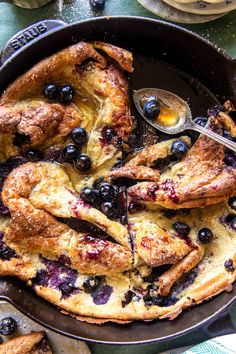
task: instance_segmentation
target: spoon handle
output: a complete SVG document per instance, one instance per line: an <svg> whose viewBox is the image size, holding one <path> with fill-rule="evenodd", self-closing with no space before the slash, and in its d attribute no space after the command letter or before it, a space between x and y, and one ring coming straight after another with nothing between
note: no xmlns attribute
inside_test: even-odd
<svg viewBox="0 0 236 354"><path fill-rule="evenodd" d="M236 142L234 142L221 136L222 135L217 134L214 132L197 124L193 123L187 128L194 130L205 135L222 144L228 148L236 152Z"/></svg>

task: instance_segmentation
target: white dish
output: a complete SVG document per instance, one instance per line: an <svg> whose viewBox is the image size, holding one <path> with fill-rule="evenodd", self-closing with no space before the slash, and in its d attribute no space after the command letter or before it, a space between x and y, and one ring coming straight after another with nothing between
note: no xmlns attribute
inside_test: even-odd
<svg viewBox="0 0 236 354"><path fill-rule="evenodd" d="M204 15L212 15L219 14L231 11L235 9L236 9L236 0L227 1L229 0L227 0L222 3L220 3L210 4L202 1L198 1L194 3L185 4L181 4L173 0L163 0L164 2L173 7L181 11L182 11L193 14Z"/></svg>
<svg viewBox="0 0 236 354"><path fill-rule="evenodd" d="M205 16L200 15L192 14L175 9L175 8L168 5L161 0L137 0L141 5L151 12L160 17L167 20L176 22L181 23L192 24L203 23L207 22L212 21L226 14L227 13L215 15L203 15Z"/></svg>
<svg viewBox="0 0 236 354"><path fill-rule="evenodd" d="M175 0L175 2L182 4L189 4L196 3L199 1L195 0ZM203 2L211 4L223 3L226 1L224 0L204 0Z"/></svg>

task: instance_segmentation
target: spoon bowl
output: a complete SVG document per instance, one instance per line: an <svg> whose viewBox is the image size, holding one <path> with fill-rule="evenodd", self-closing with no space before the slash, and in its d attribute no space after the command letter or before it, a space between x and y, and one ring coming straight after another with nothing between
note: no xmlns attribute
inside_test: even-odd
<svg viewBox="0 0 236 354"><path fill-rule="evenodd" d="M186 101L174 94L168 91L160 89L154 88L145 88L134 91L133 98L134 103L136 107L142 118L155 128L162 132L169 134L176 134L182 132L186 130L193 130L203 134L211 138L219 143L236 152L236 143L225 138L211 130L201 126L196 123L192 120L192 116L190 108ZM153 119L146 114L144 109L145 103L152 100L157 101L160 106L160 113Z"/></svg>
<svg viewBox="0 0 236 354"><path fill-rule="evenodd" d="M176 95L168 91L160 89L154 88L145 88L134 91L133 98L136 107L138 111L145 120L151 125L157 129L165 133L170 134L176 134L185 130L188 129L189 123L192 119L191 111L187 103L183 99ZM145 116L143 108L146 102L151 99L156 100L160 103L161 110L165 107L176 113L176 122L172 125L166 125L159 123L158 117L155 121L146 115Z"/></svg>

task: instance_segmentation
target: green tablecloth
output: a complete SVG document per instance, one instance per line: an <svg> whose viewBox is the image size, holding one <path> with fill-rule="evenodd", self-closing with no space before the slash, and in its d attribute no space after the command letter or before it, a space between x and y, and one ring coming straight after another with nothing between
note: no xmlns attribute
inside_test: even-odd
<svg viewBox="0 0 236 354"><path fill-rule="evenodd" d="M92 12L89 6L89 0L64 0L64 7L60 14L57 1L53 1L46 6L39 9L31 10L25 10L17 7L9 3L4 3L0 1L0 50L6 41L14 34L28 25L37 21L47 18L59 18L68 23L77 21L97 15L100 15ZM236 10L223 17L210 23L198 25L185 25L183 26L202 35L224 49L229 54L236 57ZM161 345L153 344L145 346L139 345L140 346L124 347L125 346L114 347L94 344L90 346L94 354L152 354L167 350L173 342L165 345ZM102 15L130 15L156 17L146 10L135 0L107 0L106 8ZM187 336L187 343L201 341L207 338L203 331L198 331ZM173 344L177 347L182 345L183 341L176 339ZM235 323L236 323L236 307L234 313Z"/></svg>

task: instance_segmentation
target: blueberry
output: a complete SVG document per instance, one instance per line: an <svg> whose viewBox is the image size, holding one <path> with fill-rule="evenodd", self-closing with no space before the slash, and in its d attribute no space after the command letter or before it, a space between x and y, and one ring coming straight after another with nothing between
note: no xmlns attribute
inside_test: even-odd
<svg viewBox="0 0 236 354"><path fill-rule="evenodd" d="M75 127L71 132L71 138L75 144L77 144L81 146L85 144L87 140L87 134L86 130L80 127Z"/></svg>
<svg viewBox="0 0 236 354"><path fill-rule="evenodd" d="M14 257L16 256L16 254L14 250L7 246L3 246L0 250L0 259L5 260L9 260Z"/></svg>
<svg viewBox="0 0 236 354"><path fill-rule="evenodd" d="M94 291L92 291L91 295L93 299L93 302L97 305L103 305L107 303L108 302L113 291L113 287L109 286L111 285L104 284L103 285L99 285Z"/></svg>
<svg viewBox="0 0 236 354"><path fill-rule="evenodd" d="M149 306L156 305L162 307L170 306L175 304L179 299L175 297L167 296L169 297L163 297L159 295L155 296L151 296L149 293L143 297L144 303L145 301L145 306Z"/></svg>
<svg viewBox="0 0 236 354"><path fill-rule="evenodd" d="M115 190L113 186L111 184L107 183L102 183L99 189L99 194L102 200L106 201L110 201L114 199L115 194Z"/></svg>
<svg viewBox="0 0 236 354"><path fill-rule="evenodd" d="M77 147L73 144L69 144L64 148L63 153L64 159L66 162L70 162L74 161L77 157L78 155L78 151Z"/></svg>
<svg viewBox="0 0 236 354"><path fill-rule="evenodd" d="M230 198L228 203L230 207L234 210L236 210L236 196L234 196Z"/></svg>
<svg viewBox="0 0 236 354"><path fill-rule="evenodd" d="M62 292L63 296L68 296L77 288L75 288L73 280L69 279L71 278L66 278L58 287L61 292Z"/></svg>
<svg viewBox="0 0 236 354"><path fill-rule="evenodd" d="M0 201L0 216L10 216L10 212L8 208L8 207L5 206L1 200Z"/></svg>
<svg viewBox="0 0 236 354"><path fill-rule="evenodd" d="M186 224L181 222L175 222L173 225L174 230L179 234L182 236L186 236L188 235L190 231L190 227Z"/></svg>
<svg viewBox="0 0 236 354"><path fill-rule="evenodd" d="M203 127L207 124L208 118L206 117L200 117L200 116L194 119L194 121L195 123Z"/></svg>
<svg viewBox="0 0 236 354"><path fill-rule="evenodd" d="M234 152L227 149L226 148L224 161L227 166L232 166L230 167L236 168L236 156Z"/></svg>
<svg viewBox="0 0 236 354"><path fill-rule="evenodd" d="M176 140L178 141L173 142L171 147L171 151L173 155L179 159L180 159L187 153L188 149L188 147L186 143L180 140Z"/></svg>
<svg viewBox="0 0 236 354"><path fill-rule="evenodd" d="M17 323L12 317L8 317L3 319L0 321L0 334L7 336L13 333L17 328Z"/></svg>
<svg viewBox="0 0 236 354"><path fill-rule="evenodd" d="M233 272L235 269L233 262L233 260L231 259L229 259L225 261L224 266L228 272Z"/></svg>
<svg viewBox="0 0 236 354"><path fill-rule="evenodd" d="M103 10L105 6L105 0L89 0L90 5L93 9L98 10Z"/></svg>
<svg viewBox="0 0 236 354"><path fill-rule="evenodd" d="M84 187L86 188L83 188L80 194L80 196L83 200L84 201L87 203L91 204L95 204L96 203L98 198L98 194L97 191L92 189L88 187Z"/></svg>
<svg viewBox="0 0 236 354"><path fill-rule="evenodd" d="M208 228L203 228L198 231L198 236L199 240L203 243L206 244L212 241L213 237L213 235L212 231Z"/></svg>
<svg viewBox="0 0 236 354"><path fill-rule="evenodd" d="M101 204L101 211L109 218L113 218L115 214L114 205L112 202L105 202Z"/></svg>
<svg viewBox="0 0 236 354"><path fill-rule="evenodd" d="M224 224L235 231L236 231L236 215L232 213L231 213L226 216L222 218L224 219L220 218L222 223Z"/></svg>
<svg viewBox="0 0 236 354"><path fill-rule="evenodd" d="M91 160L88 156L84 154L80 154L77 158L75 162L75 165L77 169L81 172L85 172L86 173L90 171L92 166L92 164Z"/></svg>
<svg viewBox="0 0 236 354"><path fill-rule="evenodd" d="M129 304L129 302L130 304L133 298L136 294L133 291L129 290L124 294L124 300L122 300L122 308L123 308Z"/></svg>
<svg viewBox="0 0 236 354"><path fill-rule="evenodd" d="M144 113L147 118L152 119L152 120L157 118L160 112L160 106L159 102L155 99L151 98L153 99L148 100L144 105L143 110Z"/></svg>
<svg viewBox="0 0 236 354"><path fill-rule="evenodd" d="M43 93L46 98L50 99L54 99L54 100L58 98L59 93L59 89L57 85L50 83L46 85L45 86L43 90Z"/></svg>
<svg viewBox="0 0 236 354"><path fill-rule="evenodd" d="M105 126L102 130L101 134L105 143L110 143L117 134L115 130L111 127L107 126Z"/></svg>
<svg viewBox="0 0 236 354"><path fill-rule="evenodd" d="M83 287L85 292L88 293L92 292L95 288L99 285L101 278L100 278L96 276L89 276L83 283Z"/></svg>
<svg viewBox="0 0 236 354"><path fill-rule="evenodd" d="M71 86L67 85L62 85L60 88L59 97L59 101L64 104L71 103L73 99L74 93L74 92Z"/></svg>
<svg viewBox="0 0 236 354"><path fill-rule="evenodd" d="M32 162L36 162L42 160L43 158L43 153L40 151L36 149L28 149L25 154L26 158L30 161Z"/></svg>
<svg viewBox="0 0 236 354"><path fill-rule="evenodd" d="M152 300L154 300L150 295L149 293L143 297L144 303L145 301L145 306L149 306L148 307L153 305L154 303L154 301Z"/></svg>

